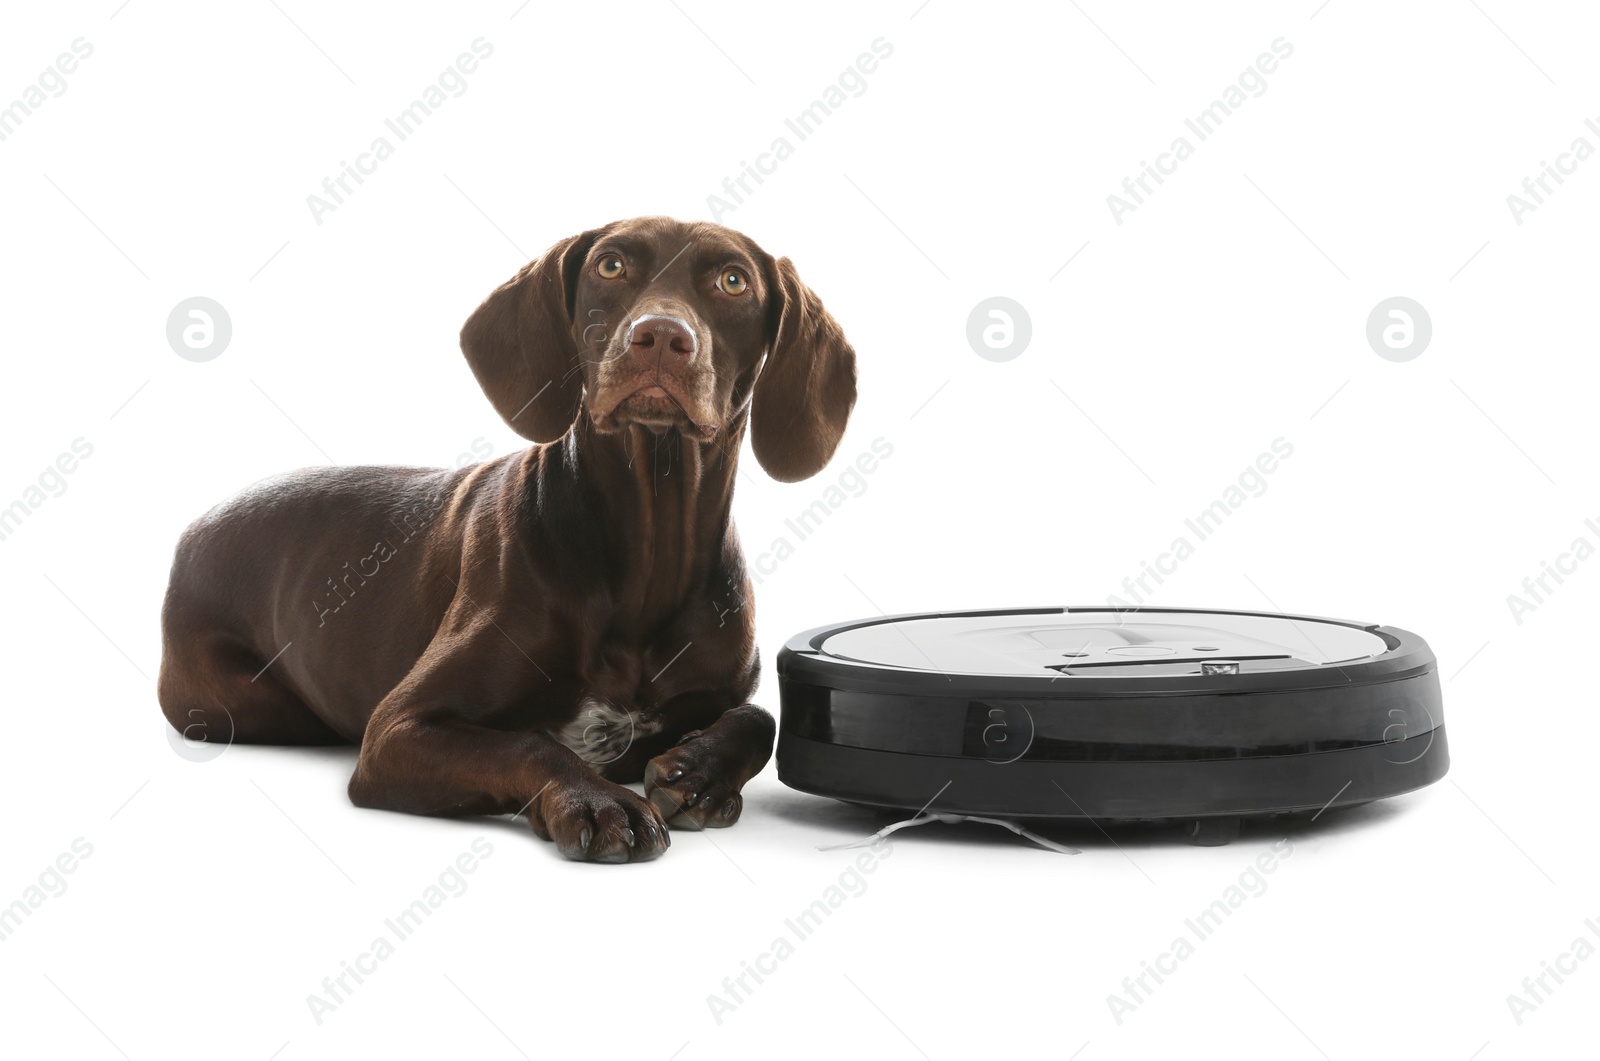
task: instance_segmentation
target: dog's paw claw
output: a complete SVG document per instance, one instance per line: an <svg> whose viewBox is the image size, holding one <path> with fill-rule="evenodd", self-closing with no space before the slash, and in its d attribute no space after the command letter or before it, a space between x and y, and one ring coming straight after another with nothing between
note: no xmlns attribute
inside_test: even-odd
<svg viewBox="0 0 1600 1061"><path fill-rule="evenodd" d="M609 863L644 861L658 857L671 844L665 820L653 804L620 785L603 782L593 786L585 785L542 794L536 814L529 814L535 833L554 842L562 855L570 860Z"/></svg>
<svg viewBox="0 0 1600 1061"><path fill-rule="evenodd" d="M733 784L720 779L721 772L714 762L702 762L693 748L681 745L650 761L645 770L645 790L652 803L672 827L695 829L726 827L736 823L742 806L742 800Z"/></svg>

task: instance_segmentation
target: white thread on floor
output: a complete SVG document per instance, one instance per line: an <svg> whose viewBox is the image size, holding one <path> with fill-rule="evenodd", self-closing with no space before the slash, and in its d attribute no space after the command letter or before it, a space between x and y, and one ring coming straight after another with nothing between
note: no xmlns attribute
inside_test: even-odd
<svg viewBox="0 0 1600 1061"><path fill-rule="evenodd" d="M1059 853L1073 855L1081 853L1079 849L1064 846L1039 835L1012 820L980 816L942 813L924 813L907 820L894 823L863 839L834 845L818 846L818 850L826 851L852 848L865 847L905 827L921 825L936 821L947 824L970 822L998 825L1044 848Z"/></svg>

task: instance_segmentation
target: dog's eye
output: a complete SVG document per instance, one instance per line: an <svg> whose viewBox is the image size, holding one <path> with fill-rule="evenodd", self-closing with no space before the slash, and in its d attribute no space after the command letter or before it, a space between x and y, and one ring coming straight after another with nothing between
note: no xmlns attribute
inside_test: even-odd
<svg viewBox="0 0 1600 1061"><path fill-rule="evenodd" d="M605 279L618 279L624 272L624 263L617 255L608 255L601 258L597 264L597 274Z"/></svg>
<svg viewBox="0 0 1600 1061"><path fill-rule="evenodd" d="M737 270L728 269L722 272L718 280L718 286L726 294L736 296L743 294L748 288L748 282L742 273Z"/></svg>

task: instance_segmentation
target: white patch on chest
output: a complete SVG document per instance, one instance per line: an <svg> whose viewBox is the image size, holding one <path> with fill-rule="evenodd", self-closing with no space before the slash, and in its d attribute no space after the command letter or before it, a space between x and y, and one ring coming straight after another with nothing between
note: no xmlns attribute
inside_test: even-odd
<svg viewBox="0 0 1600 1061"><path fill-rule="evenodd" d="M616 760L626 753L636 740L659 733L664 725L664 719L656 712L644 713L628 710L601 699L590 697L582 701L576 716L560 728L551 731L553 736L591 766L601 766Z"/></svg>

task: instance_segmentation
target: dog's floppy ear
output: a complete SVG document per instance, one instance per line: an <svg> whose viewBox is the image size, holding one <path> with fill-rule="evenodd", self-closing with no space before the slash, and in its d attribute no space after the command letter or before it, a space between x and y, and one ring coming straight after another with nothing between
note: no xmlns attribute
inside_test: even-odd
<svg viewBox="0 0 1600 1061"><path fill-rule="evenodd" d="M578 414L584 382L577 360L577 347L572 332L572 315L579 268L592 245L604 230L592 230L559 242L494 291L469 317L460 333L460 346L479 384L506 423L526 439L547 443L564 435Z"/></svg>
<svg viewBox="0 0 1600 1061"><path fill-rule="evenodd" d="M837 322L823 307L819 298L800 281L791 260L782 257L771 264L768 277L772 287L772 338L764 365L755 383L751 411L751 438L754 455L768 474L779 481L792 482L813 476L829 462L840 440L857 395L855 355Z"/></svg>

